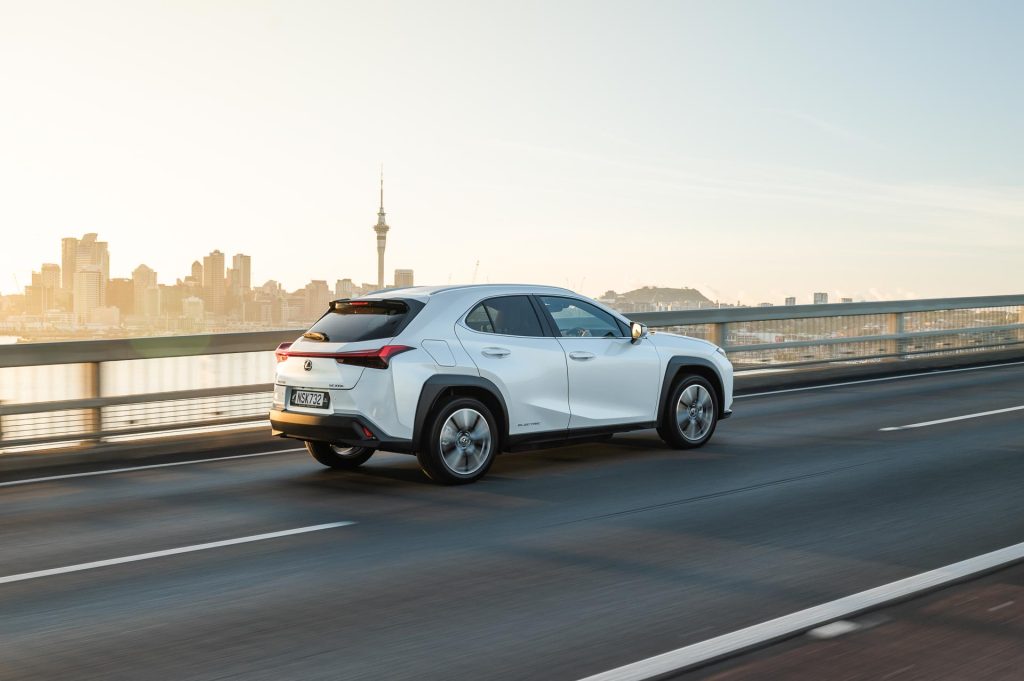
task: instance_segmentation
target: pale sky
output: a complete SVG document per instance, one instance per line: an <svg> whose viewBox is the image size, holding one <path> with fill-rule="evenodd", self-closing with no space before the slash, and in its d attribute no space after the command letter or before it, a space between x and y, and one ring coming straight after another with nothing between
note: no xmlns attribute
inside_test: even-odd
<svg viewBox="0 0 1024 681"><path fill-rule="evenodd" d="M389 233L386 268L414 267L418 284L469 282L479 259L479 281L551 283L593 295L645 285L693 286L722 301L808 301L813 290L864 299L1024 293L1024 4L1018 2L868 1L484 2L0 1L0 293L18 292L42 262L59 262L59 238L94 231L110 243L112 276L126 276L143 261L170 284L211 249L252 254L254 285L275 278L294 290L312 279L374 281L378 167L384 162Z"/></svg>

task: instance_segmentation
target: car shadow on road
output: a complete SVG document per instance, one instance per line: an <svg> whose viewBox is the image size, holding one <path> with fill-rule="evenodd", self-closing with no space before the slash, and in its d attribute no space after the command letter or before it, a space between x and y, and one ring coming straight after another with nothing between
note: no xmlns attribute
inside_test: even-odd
<svg viewBox="0 0 1024 681"><path fill-rule="evenodd" d="M645 432L615 437L607 440L501 454L486 476L477 483L447 489L486 489L493 493L508 485L517 487L519 482L530 480L538 481L559 479L570 472L574 475L584 472L599 473L603 467L626 463L655 462L669 458L682 462L723 458L724 454L713 444L697 450L684 451L670 449L653 432ZM420 469L414 456L386 453L378 453L359 469L351 471L319 470L299 479L300 484L363 493L380 493L387 490L412 487L445 488L432 482Z"/></svg>

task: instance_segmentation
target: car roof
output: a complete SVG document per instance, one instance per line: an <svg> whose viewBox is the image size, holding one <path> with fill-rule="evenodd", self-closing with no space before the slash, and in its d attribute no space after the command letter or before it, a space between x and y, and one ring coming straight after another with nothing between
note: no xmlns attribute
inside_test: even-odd
<svg viewBox="0 0 1024 681"><path fill-rule="evenodd" d="M577 296L578 294L564 288L540 285L520 284L474 284L470 285L432 286L423 286L383 289L366 294L360 298L367 299L410 298L425 302L435 296L458 293L482 293L486 295L517 294L566 294Z"/></svg>

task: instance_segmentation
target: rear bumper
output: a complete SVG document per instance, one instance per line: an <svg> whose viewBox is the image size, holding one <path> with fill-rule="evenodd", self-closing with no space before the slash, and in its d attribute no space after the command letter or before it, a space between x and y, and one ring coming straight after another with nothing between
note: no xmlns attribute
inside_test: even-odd
<svg viewBox="0 0 1024 681"><path fill-rule="evenodd" d="M326 442L338 445L366 447L404 453L413 453L412 441L390 437L374 424L362 417L349 415L322 415L301 413L278 410L272 410L269 415L272 431L271 435L302 440ZM369 438L363 428L369 429L373 436Z"/></svg>

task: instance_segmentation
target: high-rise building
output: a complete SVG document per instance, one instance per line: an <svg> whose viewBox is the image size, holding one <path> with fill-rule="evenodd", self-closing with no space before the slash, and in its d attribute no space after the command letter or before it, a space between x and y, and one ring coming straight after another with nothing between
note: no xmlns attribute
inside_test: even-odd
<svg viewBox="0 0 1024 681"><path fill-rule="evenodd" d="M58 264L50 263L42 264L40 273L41 279L40 284L46 288L56 290L60 288L62 284L62 275L61 268Z"/></svg>
<svg viewBox="0 0 1024 681"><path fill-rule="evenodd" d="M845 297L841 298L841 303L845 303L844 304L853 302L853 298L849 297Z"/></svg>
<svg viewBox="0 0 1024 681"><path fill-rule="evenodd" d="M76 270L77 258L77 249L78 239L72 237L62 238L61 246L62 250L62 289L69 291L73 290L74 282L74 274Z"/></svg>
<svg viewBox="0 0 1024 681"><path fill-rule="evenodd" d="M828 304L828 292L813 292L813 303L817 305L818 304Z"/></svg>
<svg viewBox="0 0 1024 681"><path fill-rule="evenodd" d="M121 318L130 314L134 314L135 306L135 300L134 283L132 279L124 278L114 278L109 280L107 287L106 300L108 306L117 307L120 311Z"/></svg>
<svg viewBox="0 0 1024 681"><path fill-rule="evenodd" d="M109 279L109 255L107 242L99 241L97 233L87 233L80 239L70 237L62 240L62 287L74 290L75 286L75 273L87 268L97 268L100 274L100 306L105 305L106 284ZM79 305L75 303L76 310Z"/></svg>
<svg viewBox="0 0 1024 681"><path fill-rule="evenodd" d="M414 286L414 271L411 269L396 269L394 272L394 287L410 287Z"/></svg>
<svg viewBox="0 0 1024 681"><path fill-rule="evenodd" d="M205 311L216 316L223 316L225 312L226 289L225 274L225 258L223 253L218 250L215 250L203 258L202 270Z"/></svg>
<svg viewBox="0 0 1024 681"><path fill-rule="evenodd" d="M104 306L102 302L105 297L105 285L103 279L103 273L99 266L84 266L75 271L73 289L73 310L79 321L87 321L90 313L95 309Z"/></svg>
<svg viewBox="0 0 1024 681"><path fill-rule="evenodd" d="M158 316L159 312L158 308L153 306L151 290L157 290L157 273L144 264L140 264L132 273L133 291L133 310L136 315L151 317Z"/></svg>
<svg viewBox="0 0 1024 681"><path fill-rule="evenodd" d="M237 296L248 292L251 288L251 256L242 254L235 254L232 259L232 287L233 291Z"/></svg>
<svg viewBox="0 0 1024 681"><path fill-rule="evenodd" d="M350 278L336 280L334 293L335 297L339 299L356 297L358 288Z"/></svg>
<svg viewBox="0 0 1024 681"><path fill-rule="evenodd" d="M181 301L182 311L182 316L187 320L197 323L201 323L204 321L205 311L203 300L197 297L186 297Z"/></svg>
<svg viewBox="0 0 1024 681"><path fill-rule="evenodd" d="M57 307L57 300L62 284L60 265L47 263L42 265L40 272L32 272L31 286L25 287L25 312L29 314L37 314L41 315Z"/></svg>
<svg viewBox="0 0 1024 681"><path fill-rule="evenodd" d="M788 306L792 306L796 305L796 298L792 296L785 298L785 305Z"/></svg>
<svg viewBox="0 0 1024 681"><path fill-rule="evenodd" d="M383 203L383 172L381 169L380 188L380 206L378 214L378 221L374 227L377 237L378 269L377 288L384 288L384 256L386 244L386 237L389 227L385 221L385 215Z"/></svg>
<svg viewBox="0 0 1024 681"><path fill-rule="evenodd" d="M331 298L331 292L325 280L313 280L304 288L303 315L305 320L313 320L321 316L328 308Z"/></svg>
<svg viewBox="0 0 1024 681"><path fill-rule="evenodd" d="M185 288L180 285L167 285L159 284L158 289L159 315L164 318L176 319L182 316L182 301L185 296Z"/></svg>

